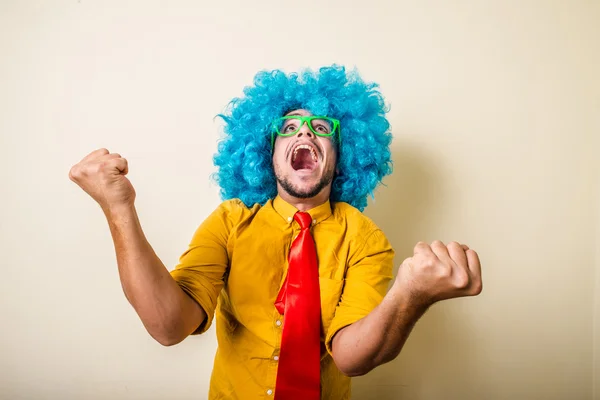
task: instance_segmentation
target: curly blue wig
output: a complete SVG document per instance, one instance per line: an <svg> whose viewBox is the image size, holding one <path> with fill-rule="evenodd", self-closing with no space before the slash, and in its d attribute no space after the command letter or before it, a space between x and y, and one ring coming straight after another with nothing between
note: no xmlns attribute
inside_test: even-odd
<svg viewBox="0 0 600 400"><path fill-rule="evenodd" d="M306 109L314 115L328 116L340 120L341 136L338 151L337 173L333 180L330 200L347 202L361 211L366 207L368 196L392 169L390 146L391 140L390 125L385 116L387 109L377 84L364 82L356 71L347 72L343 66L322 67L318 71L306 70L299 73L287 74L279 70L258 72L254 79L254 85L245 88L243 97L233 99L225 113L219 115L225 122L224 132L225 136L219 143L214 162L218 169L213 178L222 187L220 192L223 199L238 198L249 207L256 203L263 204L277 195L276 180L273 169L270 137L273 121L294 109Z"/></svg>

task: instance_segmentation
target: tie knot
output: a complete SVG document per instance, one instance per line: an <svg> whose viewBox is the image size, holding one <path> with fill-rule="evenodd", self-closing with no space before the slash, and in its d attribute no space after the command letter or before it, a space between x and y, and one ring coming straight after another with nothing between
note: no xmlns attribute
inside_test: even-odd
<svg viewBox="0 0 600 400"><path fill-rule="evenodd" d="M310 214L305 212L301 212L299 211L294 215L294 219L297 221L300 226L302 230L309 228L312 222L312 218Z"/></svg>

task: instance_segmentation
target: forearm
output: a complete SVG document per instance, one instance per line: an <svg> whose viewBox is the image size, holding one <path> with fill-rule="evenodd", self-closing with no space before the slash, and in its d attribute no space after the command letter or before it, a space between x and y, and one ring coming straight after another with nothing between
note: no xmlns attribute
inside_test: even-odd
<svg viewBox="0 0 600 400"><path fill-rule="evenodd" d="M407 293L395 283L379 305L370 314L353 324L341 330L334 338L332 348L336 364L341 371L349 376L355 376L364 375L376 367L392 360L399 354L411 331L415 324L425 311L426 307L414 306Z"/></svg>
<svg viewBox="0 0 600 400"><path fill-rule="evenodd" d="M171 345L181 341L196 329L206 316L203 310L189 297L185 293L171 276L167 269L155 253L145 236L141 227L135 207L133 205L105 211L114 243L120 278L125 295L136 311L151 336L164 345Z"/></svg>

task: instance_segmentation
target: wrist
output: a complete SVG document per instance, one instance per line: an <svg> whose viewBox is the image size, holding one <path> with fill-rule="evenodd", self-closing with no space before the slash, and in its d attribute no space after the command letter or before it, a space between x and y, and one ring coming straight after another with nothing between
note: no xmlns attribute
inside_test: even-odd
<svg viewBox="0 0 600 400"><path fill-rule="evenodd" d="M132 219L136 214L134 204L126 203L118 203L116 204L111 204L105 205L101 207L106 217L111 223L115 223L121 221L128 221Z"/></svg>
<svg viewBox="0 0 600 400"><path fill-rule="evenodd" d="M396 299L396 304L398 304L403 314L415 315L418 318L434 303L427 298L425 296L421 295L408 285L397 277L390 291Z"/></svg>

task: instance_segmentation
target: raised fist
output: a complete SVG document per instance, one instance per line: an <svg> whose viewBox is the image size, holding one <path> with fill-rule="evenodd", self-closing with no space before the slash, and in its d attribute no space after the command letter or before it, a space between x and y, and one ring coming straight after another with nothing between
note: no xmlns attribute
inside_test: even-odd
<svg viewBox="0 0 600 400"><path fill-rule="evenodd" d="M430 245L423 242L418 242L414 248L414 255L404 260L398 271L397 282L417 305L427 307L438 301L453 298L478 295L482 290L481 267L479 258L476 252L456 242L451 242L447 246L440 241L435 241Z"/></svg>
<svg viewBox="0 0 600 400"><path fill-rule="evenodd" d="M127 160L123 158L117 153L111 153L106 149L102 148L94 151L81 160L80 162L72 167L69 173L69 178L78 185L95 200L96 200L105 212L115 207L133 204L135 197L135 191L130 181L125 176L128 172L128 167Z"/></svg>

